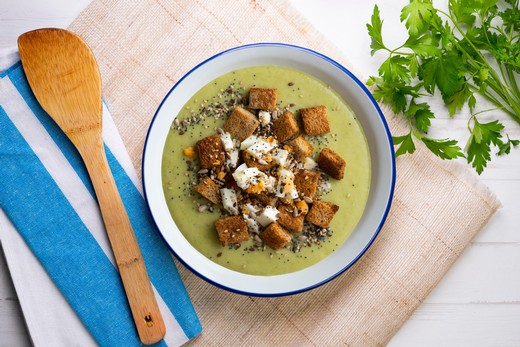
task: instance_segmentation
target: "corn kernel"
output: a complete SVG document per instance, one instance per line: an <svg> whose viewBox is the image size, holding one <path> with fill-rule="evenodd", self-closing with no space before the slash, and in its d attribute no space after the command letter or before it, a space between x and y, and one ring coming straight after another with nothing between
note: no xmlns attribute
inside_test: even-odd
<svg viewBox="0 0 520 347"><path fill-rule="evenodd" d="M297 208L302 215L306 215L308 213L309 207L308 209L308 205L304 200L300 200L295 204Z"/></svg>
<svg viewBox="0 0 520 347"><path fill-rule="evenodd" d="M195 156L195 152L193 148L194 147L187 147L183 149L183 155L189 158L193 159Z"/></svg>

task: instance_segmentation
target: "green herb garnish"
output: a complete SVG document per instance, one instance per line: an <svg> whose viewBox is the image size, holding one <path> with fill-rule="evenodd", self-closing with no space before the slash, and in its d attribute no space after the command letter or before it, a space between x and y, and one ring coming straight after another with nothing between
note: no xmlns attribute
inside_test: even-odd
<svg viewBox="0 0 520 347"><path fill-rule="evenodd" d="M474 95L478 94L498 107L484 112L500 110L508 114L520 125L520 90L517 78L520 72L520 17L519 0L506 0L498 5L498 0L450 0L448 13L435 8L430 0L413 0L401 10L400 20L405 23L409 37L401 46L391 50L384 44L382 34L382 22L377 4L367 27L371 40L371 54L381 50L386 51L389 55L378 70L379 76L371 76L367 83L374 86L374 97L379 101L390 104L394 112L402 114L408 119L409 133L393 137L397 156L415 151L414 139L420 140L435 154L444 160L465 157L480 175L491 158L492 147L496 147L499 155L509 154L512 147L518 146L520 142L503 135L504 126L497 120L486 123L479 122L476 117L478 113L473 113L477 100ZM433 96L438 89L451 117L467 103L472 114L468 122L470 137L464 150L459 147L456 140L446 139L434 139L426 136L432 120L435 116L426 102L421 102L424 97Z"/></svg>

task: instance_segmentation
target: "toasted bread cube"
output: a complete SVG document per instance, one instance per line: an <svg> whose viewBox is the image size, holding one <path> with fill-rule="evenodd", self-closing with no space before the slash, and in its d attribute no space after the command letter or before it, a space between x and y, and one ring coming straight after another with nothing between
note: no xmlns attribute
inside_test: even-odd
<svg viewBox="0 0 520 347"><path fill-rule="evenodd" d="M295 137L299 134L300 129L298 124L292 112L288 111L282 114L277 120L273 122L273 129L274 137L280 142L284 142L289 140Z"/></svg>
<svg viewBox="0 0 520 347"><path fill-rule="evenodd" d="M298 233L302 231L304 223L305 215L301 214L295 217L293 213L294 207L290 205L278 205L279 215L277 222L279 224L286 229L292 232L296 232Z"/></svg>
<svg viewBox="0 0 520 347"><path fill-rule="evenodd" d="M249 236L247 224L242 216L231 216L218 219L215 223L215 225L220 241L223 246L230 244L249 240Z"/></svg>
<svg viewBox="0 0 520 347"><path fill-rule="evenodd" d="M306 220L311 223L324 228L328 226L333 218L335 214L339 209L339 206L335 205L334 203L322 201L314 201L311 208L306 216Z"/></svg>
<svg viewBox="0 0 520 347"><path fill-rule="evenodd" d="M241 142L253 134L253 133L259 125L259 122L254 114L248 111L241 107L237 106L228 118L223 126L223 129L231 134L233 138L237 139Z"/></svg>
<svg viewBox="0 0 520 347"><path fill-rule="evenodd" d="M317 135L326 133L330 132L330 127L326 110L326 106L320 105L322 106L315 106L313 107L300 109L301 116L305 133L309 135Z"/></svg>
<svg viewBox="0 0 520 347"><path fill-rule="evenodd" d="M265 163L267 164L262 164L255 158L245 151L241 151L242 153L242 157L248 168L249 167L255 167L259 169L261 171L266 171L273 167L276 163L274 161L268 162Z"/></svg>
<svg viewBox="0 0 520 347"><path fill-rule="evenodd" d="M211 135L213 136L206 137L198 141L196 145L197 148L201 166L203 169L207 169L222 165L225 160L225 151L221 140L218 135Z"/></svg>
<svg viewBox="0 0 520 347"><path fill-rule="evenodd" d="M322 171L323 171L332 177L340 181L344 176L345 164L346 166L345 160L332 150L329 148L324 148L320 153L318 157L317 162Z"/></svg>
<svg viewBox="0 0 520 347"><path fill-rule="evenodd" d="M205 198L215 204L220 205L221 201L220 193L219 191L220 187L209 177L205 177L199 184L194 187L195 190Z"/></svg>
<svg viewBox="0 0 520 347"><path fill-rule="evenodd" d="M295 176L294 182L297 190L301 198L308 197L312 199L314 198L316 191L320 174L318 172L314 172L306 170L300 170Z"/></svg>
<svg viewBox="0 0 520 347"><path fill-rule="evenodd" d="M269 225L259 236L260 238L266 245L275 250L282 248L290 242L291 242L292 238L291 234L288 232L276 222Z"/></svg>
<svg viewBox="0 0 520 347"><path fill-rule="evenodd" d="M252 109L268 110L271 111L276 109L277 89L269 88L251 88L249 96L249 107Z"/></svg>
<svg viewBox="0 0 520 347"><path fill-rule="evenodd" d="M275 196L271 194L268 194L264 192L257 194L253 194L254 198L256 198L256 200L265 206L272 206L274 207L278 201L278 197Z"/></svg>
<svg viewBox="0 0 520 347"><path fill-rule="evenodd" d="M298 161L302 161L312 153L313 149L312 145L302 136L301 135L296 138L290 141L288 144L292 149L292 153L294 158Z"/></svg>

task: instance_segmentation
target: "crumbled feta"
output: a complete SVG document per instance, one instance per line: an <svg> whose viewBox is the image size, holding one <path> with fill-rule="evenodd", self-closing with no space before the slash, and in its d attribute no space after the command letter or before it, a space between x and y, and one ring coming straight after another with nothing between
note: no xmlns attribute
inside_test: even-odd
<svg viewBox="0 0 520 347"><path fill-rule="evenodd" d="M234 143L231 137L231 134L227 132L223 132L225 133L220 134L220 138L225 150L226 151L228 152L234 149L235 147Z"/></svg>
<svg viewBox="0 0 520 347"><path fill-rule="evenodd" d="M231 168L235 168L238 162L239 158L239 151L238 149L234 149L230 151L226 153L228 153L228 157L226 160L225 165Z"/></svg>
<svg viewBox="0 0 520 347"><path fill-rule="evenodd" d="M228 211L230 214L234 215L238 215L238 205L236 193L233 189L223 188L219 190L221 191L220 192L224 209Z"/></svg>
<svg viewBox="0 0 520 347"><path fill-rule="evenodd" d="M266 206L260 214L257 219L258 223L264 227L265 227L274 222L278 219L278 217L279 211L275 208L271 206Z"/></svg>
<svg viewBox="0 0 520 347"><path fill-rule="evenodd" d="M266 181L265 186L268 192L270 193L274 193L276 187L277 179L273 176L268 176L267 179L267 183Z"/></svg>
<svg viewBox="0 0 520 347"><path fill-rule="evenodd" d="M238 167L236 168L235 173L236 174L241 172L248 168L246 164L244 163L242 164Z"/></svg>
<svg viewBox="0 0 520 347"><path fill-rule="evenodd" d="M246 214L243 214L243 217L248 227L249 231L258 233L260 231L260 227L257 221Z"/></svg>
<svg viewBox="0 0 520 347"><path fill-rule="evenodd" d="M272 154L271 155L272 160L276 162L280 167L285 167L288 162L287 160L289 153L287 150L281 149L277 148L279 149L274 150Z"/></svg>
<svg viewBox="0 0 520 347"><path fill-rule="evenodd" d="M329 192L332 188L331 183L327 181L323 181L318 185L318 189L323 192Z"/></svg>
<svg viewBox="0 0 520 347"><path fill-rule="evenodd" d="M312 169L316 168L317 164L311 157L306 157L303 164L304 164L304 168L307 170L314 170Z"/></svg>
<svg viewBox="0 0 520 347"><path fill-rule="evenodd" d="M273 180L268 176L257 168L254 167L248 168L245 163L238 167L232 175L235 180L237 184L241 189L246 190L249 188L256 188L254 192L258 193L265 190L273 190Z"/></svg>
<svg viewBox="0 0 520 347"><path fill-rule="evenodd" d="M298 193L295 186L294 181L295 176L293 172L289 170L285 169L281 169L279 172L279 177L277 186L276 191L276 196L283 198L292 200L298 198Z"/></svg>
<svg viewBox="0 0 520 347"><path fill-rule="evenodd" d="M253 214L253 215L261 211L260 210L260 209L254 206L250 203L247 203L245 206L245 207L248 212L248 214Z"/></svg>
<svg viewBox="0 0 520 347"><path fill-rule="evenodd" d="M269 142L259 138L255 141L253 145L249 146L246 150L247 152L257 159L261 159L269 152L273 149L277 147L277 143L273 138L273 140Z"/></svg>
<svg viewBox="0 0 520 347"><path fill-rule="evenodd" d="M251 146L258 140L258 136L254 135L251 135L243 141L241 142L240 149L243 150L244 150Z"/></svg>
<svg viewBox="0 0 520 347"><path fill-rule="evenodd" d="M263 125L265 125L269 124L271 120L271 116L269 112L265 111L260 111L258 115L260 123Z"/></svg>

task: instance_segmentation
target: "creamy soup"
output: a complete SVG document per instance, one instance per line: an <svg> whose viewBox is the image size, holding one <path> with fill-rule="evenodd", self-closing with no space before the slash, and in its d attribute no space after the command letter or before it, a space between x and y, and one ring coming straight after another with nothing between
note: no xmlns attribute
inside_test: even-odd
<svg viewBox="0 0 520 347"><path fill-rule="evenodd" d="M255 275L273 275L293 272L315 264L346 242L362 215L368 197L370 185L370 155L364 133L352 110L337 93L324 83L305 73L290 68L275 66L255 66L234 71L217 78L198 91L186 104L173 123L165 144L162 162L162 178L164 194L173 219L181 232L194 247L212 261L232 270ZM232 246L221 246L214 223L222 214L220 208L199 195L193 188L197 181L197 172L201 169L198 160L187 157L184 149L194 147L198 140L216 133L236 104L247 103L248 90L252 87L278 89L277 106L280 110L288 109L293 112L297 120L301 123L298 109L320 105L326 105L331 132L325 135L305 136L315 149L311 157L315 159L322 148L329 147L347 161L343 180L328 179L329 186L320 198L338 205L339 209L322 238L316 242L301 242L297 248L290 246L275 251L268 247L258 247L258 240L251 239Z"/></svg>

